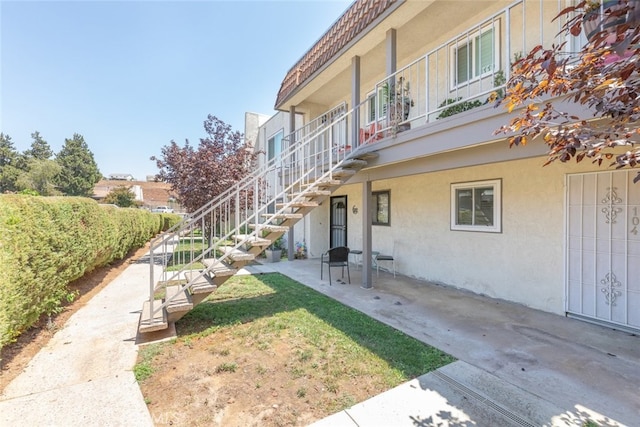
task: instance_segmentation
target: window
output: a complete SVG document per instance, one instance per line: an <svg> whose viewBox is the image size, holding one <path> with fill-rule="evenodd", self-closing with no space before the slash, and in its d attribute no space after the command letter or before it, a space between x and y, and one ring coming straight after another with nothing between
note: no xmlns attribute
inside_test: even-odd
<svg viewBox="0 0 640 427"><path fill-rule="evenodd" d="M376 122L386 117L386 113L387 105L384 98L384 92L382 87L379 87L377 91L377 97L375 92L368 94L367 99L367 124Z"/></svg>
<svg viewBox="0 0 640 427"><path fill-rule="evenodd" d="M372 192L371 198L372 220L372 225L390 225L390 193L389 189L384 191L380 191Z"/></svg>
<svg viewBox="0 0 640 427"><path fill-rule="evenodd" d="M451 230L457 230L493 232L501 232L501 180L491 180L468 183L451 184Z"/></svg>
<svg viewBox="0 0 640 427"><path fill-rule="evenodd" d="M280 155L282 151L282 141L284 136L284 132L285 131L281 130L268 139L267 146L267 159L270 160Z"/></svg>
<svg viewBox="0 0 640 427"><path fill-rule="evenodd" d="M497 36L498 22L495 22L470 35L466 38L457 42L451 46L452 70L452 75L453 87L472 81L474 79L490 74L499 69L498 61L499 47L499 40Z"/></svg>

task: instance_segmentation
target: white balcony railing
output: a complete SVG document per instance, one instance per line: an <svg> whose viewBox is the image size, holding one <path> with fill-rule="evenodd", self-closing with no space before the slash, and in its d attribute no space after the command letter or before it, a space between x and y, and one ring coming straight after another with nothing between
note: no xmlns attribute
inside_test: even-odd
<svg viewBox="0 0 640 427"><path fill-rule="evenodd" d="M565 1L533 0L520 0L483 19L464 32L452 37L391 75L378 82L368 99L360 106L359 143L371 143L409 129L493 102L504 94L505 84L509 77L511 64L539 43L548 46L557 41L562 22L553 20L565 5ZM567 51L575 50L579 39L567 44Z"/></svg>

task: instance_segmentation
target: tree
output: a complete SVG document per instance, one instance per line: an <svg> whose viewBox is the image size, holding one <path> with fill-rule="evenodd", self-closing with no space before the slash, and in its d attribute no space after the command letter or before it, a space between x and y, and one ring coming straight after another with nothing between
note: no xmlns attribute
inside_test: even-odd
<svg viewBox="0 0 640 427"><path fill-rule="evenodd" d="M93 191L94 185L102 178L92 153L89 149L82 135L75 133L72 139L66 139L61 151L56 155L56 162L60 165L61 170L57 178L58 187L63 194L71 196L91 196Z"/></svg>
<svg viewBox="0 0 640 427"><path fill-rule="evenodd" d="M30 149L24 152L25 156L36 159L43 160L48 160L53 156L53 152L50 147L48 143L41 137L39 132L35 131L31 136L33 140Z"/></svg>
<svg viewBox="0 0 640 427"><path fill-rule="evenodd" d="M152 157L160 171L157 178L171 184L172 190L176 192L183 206L191 213L235 184L250 172L254 166L257 155L244 141L243 135L237 131L232 131L231 127L215 116L209 115L203 124L208 137L200 139L199 146L195 148L186 141L184 147L180 147L173 141L161 149L162 154L160 158Z"/></svg>
<svg viewBox="0 0 640 427"><path fill-rule="evenodd" d="M114 204L120 207L130 207L137 206L135 198L135 194L131 191L131 187L123 186L117 186L108 193L102 202L109 204Z"/></svg>
<svg viewBox="0 0 640 427"><path fill-rule="evenodd" d="M16 150L14 145L10 136L0 132L0 193L13 192L17 190L16 182L22 170L21 166L22 162L20 153Z"/></svg>
<svg viewBox="0 0 640 427"><path fill-rule="evenodd" d="M18 177L16 184L17 188L22 191L27 190L32 190L43 196L50 196L61 195L60 191L56 187L56 180L61 171L60 165L55 160L32 158L27 161L27 170L23 171Z"/></svg>
<svg viewBox="0 0 640 427"><path fill-rule="evenodd" d="M503 102L510 112L518 107L525 106L510 123L498 129L496 133L514 133L509 139L510 146L523 145L540 135L549 148L546 165L556 160L567 162L574 158L578 163L587 157L600 166L605 160L611 160L609 165L617 168L637 167L640 157L640 148L634 146L634 139L640 132L640 60L640 0L621 0L617 3L588 0L564 9L555 19L566 19L560 34L567 37L578 36L586 26L594 26L596 31L588 32L589 41L577 55L566 55L565 42L546 49L539 45L514 64ZM559 110L560 102L544 101L545 97L562 98L588 107L590 117L578 117ZM629 147L623 153L618 147ZM640 179L640 173L634 180Z"/></svg>

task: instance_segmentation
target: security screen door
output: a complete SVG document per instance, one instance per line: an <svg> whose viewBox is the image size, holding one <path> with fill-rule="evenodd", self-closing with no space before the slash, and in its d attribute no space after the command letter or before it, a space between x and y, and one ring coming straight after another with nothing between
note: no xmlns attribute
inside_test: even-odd
<svg viewBox="0 0 640 427"><path fill-rule="evenodd" d="M347 246L347 196L336 196L330 198L331 202L330 221L330 248L341 246Z"/></svg>
<svg viewBox="0 0 640 427"><path fill-rule="evenodd" d="M568 314L594 321L619 325L640 331L640 183L632 183L638 171L616 171L599 173L568 175L567 196L567 310Z"/></svg>

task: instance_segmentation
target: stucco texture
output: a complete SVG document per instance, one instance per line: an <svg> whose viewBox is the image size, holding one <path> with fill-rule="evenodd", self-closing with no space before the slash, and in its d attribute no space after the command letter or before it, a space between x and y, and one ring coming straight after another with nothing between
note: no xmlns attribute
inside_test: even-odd
<svg viewBox="0 0 640 427"><path fill-rule="evenodd" d="M422 174L372 182L372 191L389 190L391 201L391 226L372 226L372 249L395 255L397 271L408 276L465 289L480 294L508 300L553 313L561 314L565 312L564 248L565 244L565 174L597 169L587 165L553 164L543 168L544 158L536 158ZM500 178L502 189L502 232L494 233L450 230L451 184ZM360 250L362 243L362 213L353 214L351 207L355 204L361 211L362 201L362 184L341 186L333 195L348 195L348 246ZM328 202L312 213L309 239L315 255L328 247Z"/></svg>

